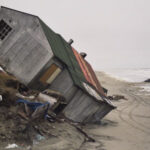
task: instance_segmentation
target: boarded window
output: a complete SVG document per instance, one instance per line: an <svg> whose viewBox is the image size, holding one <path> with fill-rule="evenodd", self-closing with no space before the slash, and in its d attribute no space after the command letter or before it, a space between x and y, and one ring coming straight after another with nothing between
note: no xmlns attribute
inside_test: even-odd
<svg viewBox="0 0 150 150"><path fill-rule="evenodd" d="M8 34L12 29L4 20L0 20L0 40L3 40Z"/></svg>
<svg viewBox="0 0 150 150"><path fill-rule="evenodd" d="M56 64L52 64L42 76L41 75L40 81L45 84L48 83L46 84L50 84L58 75L61 71L61 70Z"/></svg>

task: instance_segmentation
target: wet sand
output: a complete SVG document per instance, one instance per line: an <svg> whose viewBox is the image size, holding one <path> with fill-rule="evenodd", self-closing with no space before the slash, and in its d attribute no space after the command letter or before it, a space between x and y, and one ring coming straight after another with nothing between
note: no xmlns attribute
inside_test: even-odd
<svg viewBox="0 0 150 150"><path fill-rule="evenodd" d="M85 129L87 133L91 136L96 139L96 143L85 143L80 150L149 150L150 148L150 96L147 92L143 92L140 88L138 88L139 83L130 83L112 78L104 74L99 72L97 75L101 83L104 87L108 89L108 95L119 94L123 95L129 100L124 100L116 101L112 102L117 106L117 109L109 113L101 122L101 124L93 125L86 125Z"/></svg>

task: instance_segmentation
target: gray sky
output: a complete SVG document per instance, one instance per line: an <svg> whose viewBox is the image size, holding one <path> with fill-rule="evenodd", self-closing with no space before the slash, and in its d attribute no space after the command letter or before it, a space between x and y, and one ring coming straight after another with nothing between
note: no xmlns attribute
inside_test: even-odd
<svg viewBox="0 0 150 150"><path fill-rule="evenodd" d="M88 54L87 59L92 65L94 69L99 70L103 68L150 68L150 0L0 0L0 5L8 7L33 14L37 15L56 32L61 34L68 42L71 37L74 41L72 46L80 52L83 51Z"/></svg>

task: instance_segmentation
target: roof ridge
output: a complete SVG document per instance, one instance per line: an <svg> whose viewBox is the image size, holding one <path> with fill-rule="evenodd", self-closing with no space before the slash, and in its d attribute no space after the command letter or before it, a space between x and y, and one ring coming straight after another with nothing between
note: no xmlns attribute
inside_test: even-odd
<svg viewBox="0 0 150 150"><path fill-rule="evenodd" d="M28 15L39 18L38 16L28 13L14 9L8 7L2 6L0 6L3 10L4 7L4 9L8 9L14 11Z"/></svg>

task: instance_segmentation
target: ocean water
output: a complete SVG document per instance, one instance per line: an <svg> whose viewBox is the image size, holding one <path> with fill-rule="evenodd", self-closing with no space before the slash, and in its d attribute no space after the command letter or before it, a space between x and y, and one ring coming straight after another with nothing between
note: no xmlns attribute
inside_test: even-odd
<svg viewBox="0 0 150 150"><path fill-rule="evenodd" d="M150 92L150 83L144 83L142 82L146 81L144 80L150 79L150 68L141 68L139 69L103 69L104 72L108 75L116 79L125 81L130 82L136 83L143 83L142 85L140 86L141 88L141 90Z"/></svg>

